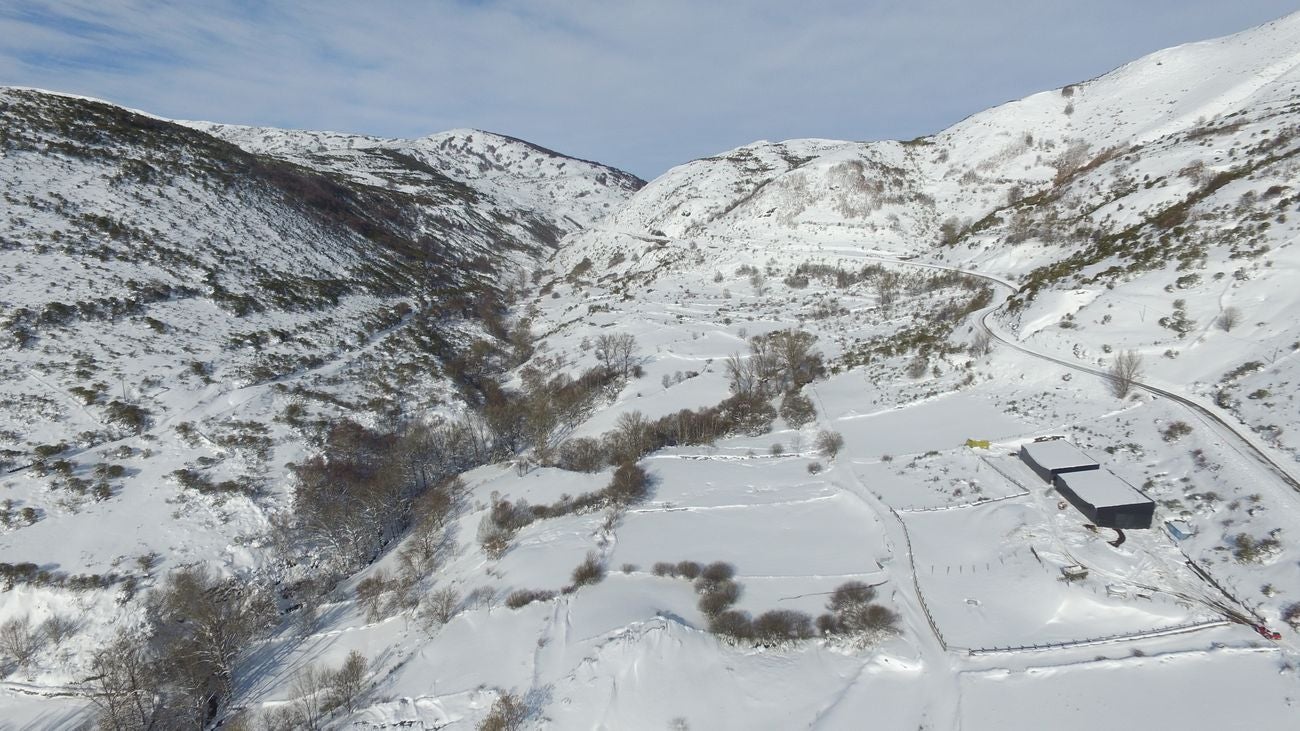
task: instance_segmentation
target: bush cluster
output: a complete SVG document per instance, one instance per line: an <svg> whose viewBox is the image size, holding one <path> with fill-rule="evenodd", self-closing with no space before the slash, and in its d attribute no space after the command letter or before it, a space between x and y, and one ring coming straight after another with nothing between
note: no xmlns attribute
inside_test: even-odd
<svg viewBox="0 0 1300 731"><path fill-rule="evenodd" d="M1161 432L1162 439L1167 442L1173 442L1184 436L1191 433L1193 429L1190 425L1182 421L1175 421L1168 424Z"/></svg>
<svg viewBox="0 0 1300 731"><path fill-rule="evenodd" d="M97 709L97 726L108 729L147 728L202 728L208 726L232 691L235 668L250 642L268 627L274 615L274 603L269 594L244 582L218 580L199 567L179 570L151 595L146 614L148 622L143 634L120 634L93 654L86 691Z"/></svg>
<svg viewBox="0 0 1300 731"><path fill-rule="evenodd" d="M859 638L864 638L875 634L894 630L898 621L898 615L882 605L872 603L876 596L875 588L860 581L849 581L836 588L827 604L828 612L818 617L816 624L818 630L823 636L838 635Z"/></svg>
<svg viewBox="0 0 1300 731"><path fill-rule="evenodd" d="M633 462L647 454L666 447L711 444L721 438L742 434L756 436L768 432L776 415L776 410L763 398L750 394L735 394L717 405L696 410L685 409L653 421L647 419L639 412L626 413L620 419L617 428L607 433L599 440L584 438L569 440L560 446L557 466L576 471L597 471L607 465Z"/></svg>
<svg viewBox="0 0 1300 731"><path fill-rule="evenodd" d="M616 470L608 486L599 491L580 494L576 497L565 495L550 505L532 505L523 499L515 502L493 495L491 508L480 524L477 539L490 557L499 558L508 548L509 542L519 530L537 520L557 517L606 507L619 508L638 502L647 496L650 483L648 474L638 465L623 462Z"/></svg>
<svg viewBox="0 0 1300 731"><path fill-rule="evenodd" d="M251 493L254 489L252 485L246 481L230 480L215 482L206 475L192 469L184 468L171 473L173 477L181 487L194 490L204 494L223 493Z"/></svg>
<svg viewBox="0 0 1300 731"><path fill-rule="evenodd" d="M85 591L108 588L129 578L113 573L106 574L70 575L66 573L41 569L37 564L28 562L15 564L3 562L0 565L0 581L3 581L5 592L19 585L48 586L65 588L76 591Z"/></svg>
<svg viewBox="0 0 1300 731"><path fill-rule="evenodd" d="M858 642L865 642L883 633L896 631L898 615L887 608L873 602L876 595L874 587L857 581L847 582L836 588L827 604L827 611L814 621L809 614L792 610L770 610L753 617L747 612L733 608L743 589L734 579L736 569L730 563L716 562L703 566L695 561L683 561L678 563L660 562L654 564L652 572L657 576L692 580L699 598L698 607L708 620L709 631L733 642L743 641L762 646L775 646L816 636L848 638Z"/></svg>
<svg viewBox="0 0 1300 731"><path fill-rule="evenodd" d="M527 589L523 589L515 591L508 595L505 601L506 606L512 609L518 609L537 601L549 601L556 597L556 592L549 590Z"/></svg>
<svg viewBox="0 0 1300 731"><path fill-rule="evenodd" d="M293 467L296 483L293 519L300 538L311 544L329 546L347 568L362 565L413 523L439 522L465 488L454 476L490 457L482 442L473 438L473 430L461 423L430 425L413 422L394 432L377 431L346 420L324 426L321 452Z"/></svg>

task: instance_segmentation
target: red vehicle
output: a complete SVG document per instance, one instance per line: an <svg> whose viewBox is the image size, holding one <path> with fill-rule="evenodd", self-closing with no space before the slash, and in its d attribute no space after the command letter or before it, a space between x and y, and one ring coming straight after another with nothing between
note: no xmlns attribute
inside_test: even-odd
<svg viewBox="0 0 1300 731"><path fill-rule="evenodd" d="M1267 639L1276 641L1281 639L1281 636L1279 632L1269 630L1265 625L1254 625L1255 631Z"/></svg>

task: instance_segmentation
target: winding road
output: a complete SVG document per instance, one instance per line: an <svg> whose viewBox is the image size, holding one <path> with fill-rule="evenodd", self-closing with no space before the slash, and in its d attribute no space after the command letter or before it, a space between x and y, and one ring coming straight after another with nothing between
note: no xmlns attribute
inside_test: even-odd
<svg viewBox="0 0 1300 731"><path fill-rule="evenodd" d="M1134 380L1133 387L1177 403L1192 412L1199 420L1224 439L1225 444L1243 457L1256 463L1294 491L1300 494L1300 481L1275 459L1250 436L1240 431L1233 425L1211 409L1191 398L1151 384ZM996 327L992 320L1002 305L989 307L979 318L980 325L994 339L1006 346L1026 355L1109 381L1113 377L1106 371L1025 347L1014 337ZM977 272L937 266L987 281L1011 290L1012 294L1019 292L1019 288L1004 280ZM913 262L899 261L904 265Z"/></svg>

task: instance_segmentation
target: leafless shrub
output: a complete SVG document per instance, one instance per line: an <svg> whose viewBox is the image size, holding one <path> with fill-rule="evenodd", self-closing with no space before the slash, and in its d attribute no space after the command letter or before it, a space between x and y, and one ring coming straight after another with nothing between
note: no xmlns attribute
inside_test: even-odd
<svg viewBox="0 0 1300 731"><path fill-rule="evenodd" d="M732 641L747 640L754 637L754 630L753 623L748 613L737 610L726 610L709 619L709 632L731 639Z"/></svg>
<svg viewBox="0 0 1300 731"><path fill-rule="evenodd" d="M929 369L929 359L923 354L918 352L908 363L905 372L908 377L914 379L919 379L925 376Z"/></svg>
<svg viewBox="0 0 1300 731"><path fill-rule="evenodd" d="M875 588L859 581L849 581L836 588L827 604L828 613L818 618L817 627L822 634L838 634L852 636L863 641L879 633L893 631L898 621L898 616L886 607L873 603L876 593Z"/></svg>
<svg viewBox="0 0 1300 731"><path fill-rule="evenodd" d="M754 618L752 623L754 640L760 644L770 646L790 641L810 638L814 635L811 617L804 613L792 610L770 610Z"/></svg>
<svg viewBox="0 0 1300 731"><path fill-rule="evenodd" d="M702 576L695 584L696 589L701 595L697 606L706 617L715 617L731 607L740 598L741 588L739 584L729 579L724 579L716 581L706 581Z"/></svg>
<svg viewBox="0 0 1300 731"><path fill-rule="evenodd" d="M1294 628L1300 629L1300 602L1293 602L1287 606L1282 610L1281 617L1284 621Z"/></svg>
<svg viewBox="0 0 1300 731"><path fill-rule="evenodd" d="M111 731L136 731L147 729L176 727L182 719L171 711L175 699L168 693L156 667L149 656L144 642L124 634L120 634L105 646L94 653L90 665L91 675L86 681L87 694L97 709L96 720L99 727Z"/></svg>
<svg viewBox="0 0 1300 731"><path fill-rule="evenodd" d="M614 430L606 435L606 445L610 459L619 462L633 462L655 448L654 424L638 410L620 414Z"/></svg>
<svg viewBox="0 0 1300 731"><path fill-rule="evenodd" d="M490 515L482 518L478 531L478 540L485 554L493 560L500 559L508 550L516 530L508 527L499 525L493 521Z"/></svg>
<svg viewBox="0 0 1300 731"><path fill-rule="evenodd" d="M827 455L829 459L834 459L840 450L844 445L844 438L840 433L829 430L822 430L817 436L815 444L817 449Z"/></svg>
<svg viewBox="0 0 1300 731"><path fill-rule="evenodd" d="M1230 332L1240 323L1241 315L1239 308L1231 306L1224 309L1218 320L1218 324L1221 329L1226 332Z"/></svg>
<svg viewBox="0 0 1300 731"><path fill-rule="evenodd" d="M1185 422L1181 421L1175 421L1169 423L1161 432L1162 439L1167 442L1173 442L1192 432L1193 428Z"/></svg>
<svg viewBox="0 0 1300 731"><path fill-rule="evenodd" d="M386 572L381 569L377 571L371 576L362 580L357 584L355 592L357 601L366 611L367 621L373 623L379 621L384 617L383 606L384 595L393 589Z"/></svg>
<svg viewBox="0 0 1300 731"><path fill-rule="evenodd" d="M300 728L316 731L321 729L329 709L326 694L327 673L313 663L297 671L291 684L292 704L295 724Z"/></svg>
<svg viewBox="0 0 1300 731"><path fill-rule="evenodd" d="M624 463L619 465L615 472L610 484L606 489L606 493L610 501L617 505L627 505L640 501L646 496L649 486L649 478L644 469L633 463Z"/></svg>
<svg viewBox="0 0 1300 731"><path fill-rule="evenodd" d="M573 585L579 587L598 583L605 578L605 567L594 552L589 552L584 561L575 568L571 577Z"/></svg>
<svg viewBox="0 0 1300 731"><path fill-rule="evenodd" d="M524 589L517 590L508 595L505 601L506 606L512 609L519 609L531 603L539 601L549 601L557 596L554 591L546 590L535 590Z"/></svg>
<svg viewBox="0 0 1300 731"><path fill-rule="evenodd" d="M461 595L453 586L446 586L432 591L428 593L421 604L421 615L426 621L428 627L444 625L456 615L461 603Z"/></svg>
<svg viewBox="0 0 1300 731"><path fill-rule="evenodd" d="M676 566L676 575L689 580L693 580L700 576L702 569L701 565L694 561L685 560L680 562Z"/></svg>
<svg viewBox="0 0 1300 731"><path fill-rule="evenodd" d="M274 615L274 606L268 594L255 585L231 580L218 580L201 567L173 571L164 587L150 596L149 617L154 628L153 645L159 649L158 661L171 686L176 687L186 699L195 717L202 719L209 708L230 695L235 664L251 640L265 629Z"/></svg>
<svg viewBox="0 0 1300 731"><path fill-rule="evenodd" d="M464 483L458 478L454 478L427 490L412 502L412 527L408 538L399 552L399 563L403 580L406 584L413 584L421 578L436 569L439 562L449 548L449 523L464 490Z"/></svg>
<svg viewBox="0 0 1300 731"><path fill-rule="evenodd" d="M40 631L53 647L57 648L76 633L79 627L78 621L72 617L55 614L43 621L40 627Z"/></svg>
<svg viewBox="0 0 1300 731"><path fill-rule="evenodd" d="M607 462L607 455L600 441L595 439L583 437L566 440L559 448L557 458L558 465L561 469L584 472L596 472L602 469Z"/></svg>
<svg viewBox="0 0 1300 731"><path fill-rule="evenodd" d="M477 726L478 731L519 731L524 725L532 714L523 697L511 693L502 691L491 707L488 714Z"/></svg>

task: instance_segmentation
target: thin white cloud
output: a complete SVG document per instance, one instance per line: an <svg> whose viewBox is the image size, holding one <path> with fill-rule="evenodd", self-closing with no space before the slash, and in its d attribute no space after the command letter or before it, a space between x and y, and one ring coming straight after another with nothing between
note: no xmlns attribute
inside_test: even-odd
<svg viewBox="0 0 1300 731"><path fill-rule="evenodd" d="M272 4L237 0L170 2L138 0L13 1L0 8L0 83L38 86L102 97L168 116L412 136L465 125L516 135L553 148L653 175L673 164L758 139L815 136L852 138L905 137L931 132L985 106L1087 77L1166 45L1233 32L1295 9L1282 0L1153 0L1139 4L1118 0L1070 3L1035 0L827 0L809 3L768 0L507 0L357 3L343 0Z"/></svg>

